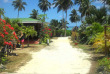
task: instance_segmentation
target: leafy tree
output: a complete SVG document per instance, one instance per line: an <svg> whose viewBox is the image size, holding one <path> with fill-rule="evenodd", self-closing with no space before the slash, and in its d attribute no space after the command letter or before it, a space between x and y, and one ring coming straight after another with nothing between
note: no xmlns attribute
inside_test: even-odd
<svg viewBox="0 0 110 74"><path fill-rule="evenodd" d="M15 0L12 2L12 6L13 5L15 9L18 9L18 18L19 16L19 11L22 11L22 9L25 10L24 4L25 5L27 5L26 2L21 1L23 0Z"/></svg>
<svg viewBox="0 0 110 74"><path fill-rule="evenodd" d="M30 18L37 19L38 15L38 10L33 9L31 15L30 13Z"/></svg>
<svg viewBox="0 0 110 74"><path fill-rule="evenodd" d="M25 35L26 38L28 38L28 42L27 46L29 47L29 36L34 37L32 36L37 36L37 32L33 29L33 26L23 26L22 30Z"/></svg>
<svg viewBox="0 0 110 74"><path fill-rule="evenodd" d="M44 12L44 15L46 11L50 8L51 4L52 3L48 2L48 0L39 0L39 5L38 3L39 8L43 11L41 12ZM44 16L44 18L45 18L45 17Z"/></svg>
<svg viewBox="0 0 110 74"><path fill-rule="evenodd" d="M3 17L5 12L3 8L0 8L0 20L2 15Z"/></svg>

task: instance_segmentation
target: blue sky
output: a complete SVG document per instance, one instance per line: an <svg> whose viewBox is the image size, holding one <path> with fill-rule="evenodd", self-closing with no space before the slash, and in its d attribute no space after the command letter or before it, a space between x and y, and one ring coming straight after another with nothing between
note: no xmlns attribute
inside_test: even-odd
<svg viewBox="0 0 110 74"><path fill-rule="evenodd" d="M20 11L19 18L27 18L31 15L29 15L32 11L34 9L38 10L39 14L43 14L42 10L40 10L38 6L38 1L40 0L22 0L28 4L25 6L25 12L24 10ZM17 10L14 10L14 6L13 8L12 3L13 0L0 0L0 8L4 8L5 12L5 16L11 18L16 18L18 14ZM45 20L48 22L52 21L51 20L51 19L55 19L60 20L62 19L62 13L63 15L62 11L58 13L57 12L57 8L53 8L53 6L51 6L51 9L50 9L46 12L48 19ZM77 23L71 23L69 19L70 16L68 15L70 14L72 9L74 9L78 10L78 6L76 6L78 5L74 6L70 9L68 10L68 14L67 18L68 16L67 21L69 22L69 26L75 26L76 24ZM91 4L95 5L98 9L99 8L102 6L102 3L98 1L95 2ZM81 25L81 22L78 22L77 25L79 25L77 26ZM52 3L54 1L52 0L47 0ZM78 13L79 15L81 14L79 13Z"/></svg>

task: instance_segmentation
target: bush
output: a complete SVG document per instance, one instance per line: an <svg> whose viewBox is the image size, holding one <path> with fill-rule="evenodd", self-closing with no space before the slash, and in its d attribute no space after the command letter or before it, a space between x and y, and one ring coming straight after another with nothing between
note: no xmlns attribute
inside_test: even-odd
<svg viewBox="0 0 110 74"><path fill-rule="evenodd" d="M56 36L59 37L64 36L65 32L65 30L56 30ZM66 36L71 36L71 31L70 30L66 30Z"/></svg>
<svg viewBox="0 0 110 74"><path fill-rule="evenodd" d="M71 36L71 30L66 30L66 34L67 36Z"/></svg>
<svg viewBox="0 0 110 74"><path fill-rule="evenodd" d="M47 39L51 39L50 38L52 35L51 29L48 27L42 27L40 31L40 36L39 34L40 42L47 43Z"/></svg>
<svg viewBox="0 0 110 74"><path fill-rule="evenodd" d="M105 74L106 74L110 73L110 58L106 57L102 58L104 59L98 60L98 64L99 62L98 66L99 65L97 71L97 72L101 72Z"/></svg>
<svg viewBox="0 0 110 74"><path fill-rule="evenodd" d="M15 34L14 29L10 24L6 23L6 21L1 19L0 20L0 47L6 45L12 45L11 42L8 42L14 38L18 39L17 35Z"/></svg>

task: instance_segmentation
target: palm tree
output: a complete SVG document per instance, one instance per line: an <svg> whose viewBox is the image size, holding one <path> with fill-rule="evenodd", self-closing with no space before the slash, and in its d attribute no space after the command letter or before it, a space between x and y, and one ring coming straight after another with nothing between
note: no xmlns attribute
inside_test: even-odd
<svg viewBox="0 0 110 74"><path fill-rule="evenodd" d="M52 3L48 2L48 0L39 0L39 5L38 3L39 8L43 11L41 12L44 12L44 15L46 11L50 8L51 4ZM45 18L45 17L44 16L44 18Z"/></svg>
<svg viewBox="0 0 110 74"><path fill-rule="evenodd" d="M77 23L77 21L80 21L80 17L77 13L75 9L74 8L71 12L70 16L70 20L73 24L73 22ZM77 24L76 25L77 27Z"/></svg>
<svg viewBox="0 0 110 74"><path fill-rule="evenodd" d="M0 20L2 15L3 17L5 12L3 8L0 8Z"/></svg>
<svg viewBox="0 0 110 74"><path fill-rule="evenodd" d="M25 1L24 3L22 0L14 0L12 4L15 8L15 10L18 9L18 18L19 16L19 11L22 11L22 9L25 10L24 4L25 5L27 5Z"/></svg>
<svg viewBox="0 0 110 74"><path fill-rule="evenodd" d="M77 32L78 27L77 26L77 21L80 21L80 17L77 13L75 9L74 8L71 12L70 17L70 21L73 22L71 23L76 22L76 26L74 27L76 32ZM77 38L77 33L74 34L76 34L75 37L75 41Z"/></svg>
<svg viewBox="0 0 110 74"><path fill-rule="evenodd" d="M70 0L54 0L54 3L52 3L56 6L53 6L58 8L57 12L58 10L58 12L62 10L65 11L66 15L65 21L67 21L67 10L73 6L73 2ZM65 24L65 37L66 35L66 22Z"/></svg>
<svg viewBox="0 0 110 74"><path fill-rule="evenodd" d="M31 15L30 13L30 18L37 19L39 18L37 18L38 16L38 10L33 9Z"/></svg>
<svg viewBox="0 0 110 74"><path fill-rule="evenodd" d="M75 0L74 3L75 5L79 5L79 11L81 14L81 20L82 22L82 17L85 16L90 16L92 14L90 12L92 11L90 10L95 8L95 6L90 4L95 0L90 0L92 1L88 0Z"/></svg>
<svg viewBox="0 0 110 74"><path fill-rule="evenodd" d="M92 15L88 16L85 17L86 23L88 24L92 24L94 22L98 22L102 24L104 24L108 22L107 9L104 7L103 7L99 9L94 8L96 9L91 10Z"/></svg>
<svg viewBox="0 0 110 74"><path fill-rule="evenodd" d="M81 4L79 8L79 12L81 13L81 17L86 16L84 15L89 16L91 15L90 10L96 7L93 5L91 5L92 0L90 3L90 0L84 0Z"/></svg>

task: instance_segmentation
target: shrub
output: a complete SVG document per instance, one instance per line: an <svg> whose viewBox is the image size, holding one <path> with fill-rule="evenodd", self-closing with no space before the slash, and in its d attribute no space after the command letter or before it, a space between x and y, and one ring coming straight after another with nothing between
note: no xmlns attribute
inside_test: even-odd
<svg viewBox="0 0 110 74"><path fill-rule="evenodd" d="M104 59L98 60L98 66L99 64L97 71L97 72L101 72L105 74L106 74L110 73L110 58L106 57L102 58Z"/></svg>
<svg viewBox="0 0 110 74"><path fill-rule="evenodd" d="M1 19L0 20L0 47L6 45L12 45L11 42L8 42L14 38L18 39L17 35L15 34L14 29L10 24L6 23L6 21Z"/></svg>
<svg viewBox="0 0 110 74"><path fill-rule="evenodd" d="M66 34L67 36L71 36L71 30L66 30Z"/></svg>
<svg viewBox="0 0 110 74"><path fill-rule="evenodd" d="M41 42L47 43L47 39L51 39L50 38L52 35L51 29L48 27L42 27L40 31L40 33L39 37Z"/></svg>

